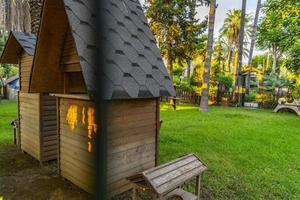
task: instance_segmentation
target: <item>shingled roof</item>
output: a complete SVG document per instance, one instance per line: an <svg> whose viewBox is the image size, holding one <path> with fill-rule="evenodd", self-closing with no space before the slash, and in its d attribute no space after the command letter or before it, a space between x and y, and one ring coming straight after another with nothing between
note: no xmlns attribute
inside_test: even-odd
<svg viewBox="0 0 300 200"><path fill-rule="evenodd" d="M101 42L106 52L105 59L107 66L105 70L105 95L106 99L125 98L156 97L163 96L175 96L175 91L171 80L163 62L162 58L140 4L138 0L106 0L101 12L104 16L105 29L104 32L105 38L101 38ZM74 0L64 0L65 8L79 55L84 77L88 91L94 91L96 77L94 71L96 67L95 60L97 46L95 41L96 29L96 23L95 18L96 10L95 1L91 0L82 1Z"/></svg>
<svg viewBox="0 0 300 200"><path fill-rule="evenodd" d="M19 44L23 47L24 51L30 55L33 56L34 54L36 42L36 37L35 35L31 33L17 32L12 32L12 34L17 40Z"/></svg>
<svg viewBox="0 0 300 200"><path fill-rule="evenodd" d="M36 37L34 34L21 32L16 32L12 31L9 36L3 52L1 58L1 63L12 64L18 64L18 57L23 50L28 54L32 56L34 55L36 42Z"/></svg>

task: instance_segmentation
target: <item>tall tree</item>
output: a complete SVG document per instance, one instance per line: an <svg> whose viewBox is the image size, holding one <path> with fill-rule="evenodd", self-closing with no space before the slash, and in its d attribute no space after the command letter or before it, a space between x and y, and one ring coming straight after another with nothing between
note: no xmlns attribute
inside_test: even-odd
<svg viewBox="0 0 300 200"><path fill-rule="evenodd" d="M240 90L242 86L242 84L241 70L243 63L243 55L244 37L245 27L246 9L246 5L247 1L246 0L242 0L241 20L240 29L239 40L238 59L238 67L236 75L236 82L237 90L239 98L238 97L239 103L238 101L239 106L243 106L242 91Z"/></svg>
<svg viewBox="0 0 300 200"><path fill-rule="evenodd" d="M300 37L299 35L299 40L295 42L295 44L289 49L287 58L286 63L287 68L293 72L299 74L300 74Z"/></svg>
<svg viewBox="0 0 300 200"><path fill-rule="evenodd" d="M29 7L28 0L17 0L19 1L13 0L0 0L0 27L5 28L5 30L9 31L14 30L12 31L17 31L30 32L30 24Z"/></svg>
<svg viewBox="0 0 300 200"><path fill-rule="evenodd" d="M181 35L179 23L177 16L179 10L178 1L168 0L148 0L146 3L146 15L149 20L149 24L152 31L153 32L159 46L162 54L166 61L167 68L169 72L172 80L173 78L173 64L175 60L179 53L179 49L177 47L180 41L179 40Z"/></svg>
<svg viewBox="0 0 300 200"><path fill-rule="evenodd" d="M237 61L237 55L239 47L240 28L241 20L241 10L233 9L228 12L223 25L221 29L220 30L220 34L221 38L227 46L228 51L227 52L227 58L226 71L231 73L232 74L236 74L238 62ZM249 25L250 17L247 15L245 19L245 37L246 41L247 39L250 34ZM231 68L232 58L235 58L234 63L233 62L234 66L235 67ZM247 53L246 48L243 53L245 54Z"/></svg>
<svg viewBox="0 0 300 200"><path fill-rule="evenodd" d="M182 52L182 56L178 59L183 60L187 63L187 75L188 83L190 83L191 67L191 65L192 59L201 54L202 54L204 49L205 49L206 39L207 39L205 34L204 36L204 32L206 31L207 27L207 19L200 23L198 19L196 19L196 6L191 6L191 9L187 9L187 14L183 16L188 16L187 19L182 19L181 27L182 35L182 46L181 44ZM191 0L194 1L195 3L195 0Z"/></svg>
<svg viewBox="0 0 300 200"><path fill-rule="evenodd" d="M214 36L215 18L216 6L216 2L215 0L211 0L210 3L209 15L208 22L208 33L207 52L207 56L206 56L204 69L203 78L202 92L200 106L199 110L204 112L208 111L209 90L210 71L212 55L213 47Z"/></svg>
<svg viewBox="0 0 300 200"><path fill-rule="evenodd" d="M259 0L257 1L257 5L254 21L253 28L251 36L251 40L249 53L248 62L248 66L250 66L251 65L253 53L255 45L256 38L257 32L257 28L259 17L259 15L261 7L261 0Z"/></svg>
<svg viewBox="0 0 300 200"><path fill-rule="evenodd" d="M278 59L286 53L299 37L300 33L299 22L299 18L300 8L298 0L288 0L290 1L282 0L267 0L262 9L264 16L261 22L258 27L258 32L257 43L259 48L269 50L272 55L273 59L273 65L272 70L274 74L278 67Z"/></svg>
<svg viewBox="0 0 300 200"><path fill-rule="evenodd" d="M257 6L254 21L253 28L251 36L251 40L249 53L248 62L248 66L251 66L252 62L252 58L255 45L256 38L257 32L257 28L259 16L260 11L261 7L261 0L258 0L257 2ZM249 91L250 87L250 72L249 70L247 77L246 90Z"/></svg>
<svg viewBox="0 0 300 200"><path fill-rule="evenodd" d="M149 20L150 28L154 34L163 56L166 61L166 64L170 74L171 78L173 78L173 64L177 58L183 59L187 54L185 42L183 38L187 39L191 42L189 48L194 49L194 39L198 36L199 29L197 29L197 25L198 21L195 17L196 13L196 4L199 3L201 5L209 0L146 0L146 15Z"/></svg>
<svg viewBox="0 0 300 200"><path fill-rule="evenodd" d="M29 0L30 9L31 25L31 31L32 33L37 35L39 29L41 17L41 13L43 4L43 0Z"/></svg>

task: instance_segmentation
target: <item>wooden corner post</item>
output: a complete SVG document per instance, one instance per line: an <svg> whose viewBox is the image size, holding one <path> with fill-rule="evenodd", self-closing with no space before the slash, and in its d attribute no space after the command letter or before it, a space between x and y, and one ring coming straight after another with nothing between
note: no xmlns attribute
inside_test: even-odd
<svg viewBox="0 0 300 200"><path fill-rule="evenodd" d="M56 111L57 117L57 144L57 169L59 176L60 174L60 99L58 96L56 99L56 105L57 113Z"/></svg>
<svg viewBox="0 0 300 200"><path fill-rule="evenodd" d="M156 98L156 143L155 141L156 146L155 149L156 147L155 158L155 165L157 166L159 163L159 149L160 137L159 133L160 135L160 102L159 98Z"/></svg>

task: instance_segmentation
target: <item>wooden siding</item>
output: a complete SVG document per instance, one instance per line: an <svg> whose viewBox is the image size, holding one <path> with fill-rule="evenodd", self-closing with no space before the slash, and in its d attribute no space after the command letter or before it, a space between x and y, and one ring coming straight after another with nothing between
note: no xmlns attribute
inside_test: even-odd
<svg viewBox="0 0 300 200"><path fill-rule="evenodd" d="M28 92L29 90L30 75L32 67L33 57L29 55L25 52L23 52L20 59L20 91L23 92Z"/></svg>
<svg viewBox="0 0 300 200"><path fill-rule="evenodd" d="M92 193L93 180L92 179L95 175L95 155L88 152L88 133L87 126L82 123L82 111L83 107L87 110L92 104L87 101L73 100L60 98L59 115L60 116L59 123L59 142L59 162L60 166L59 166L61 175L80 187L89 192ZM76 106L74 111L74 115L77 114L73 120L77 120L77 126L72 130L69 125L67 121L67 114L71 106Z"/></svg>
<svg viewBox="0 0 300 200"><path fill-rule="evenodd" d="M79 57L76 49L74 40L71 32L70 29L68 29L65 40L60 63L62 72L64 73L64 93L87 93L86 88L83 76L81 72L81 67L79 61Z"/></svg>
<svg viewBox="0 0 300 200"><path fill-rule="evenodd" d="M79 57L76 49L74 40L70 29L68 29L65 40L64 45L64 46L61 58L61 64L63 69L66 67L64 66L70 65L74 67L74 69L79 69L81 68L79 64ZM74 65L71 65L72 64Z"/></svg>
<svg viewBox="0 0 300 200"><path fill-rule="evenodd" d="M108 186L110 195L114 195L130 189L133 186L125 179L128 177L142 171L155 166L157 121L156 104L156 99L142 99L138 100L110 101L108 108ZM83 106L85 111L89 107L93 107L92 103L88 101L63 98L60 98L59 116L60 116L59 124L60 128L59 137L60 144L59 149L59 159L61 175L74 183L88 192L93 193L93 187L95 171L93 148L89 154L87 142L89 142L87 125L82 124L82 120ZM72 106L77 112L77 122L73 131L66 119L69 110Z"/></svg>
<svg viewBox="0 0 300 200"><path fill-rule="evenodd" d="M49 95L45 94L41 95L41 144L42 149L41 150L42 152L41 161L46 161L53 160L57 158L57 122L56 97L49 96Z"/></svg>
<svg viewBox="0 0 300 200"><path fill-rule="evenodd" d="M20 92L19 95L20 131L21 139L21 149L35 158L41 162L57 159L57 128L56 105L56 98L45 94L41 94L27 93Z"/></svg>
<svg viewBox="0 0 300 200"><path fill-rule="evenodd" d="M20 92L19 95L19 100L20 108L19 112L20 116L20 123L21 143L21 149L35 158L39 160L40 160L40 94L31 94Z"/></svg>

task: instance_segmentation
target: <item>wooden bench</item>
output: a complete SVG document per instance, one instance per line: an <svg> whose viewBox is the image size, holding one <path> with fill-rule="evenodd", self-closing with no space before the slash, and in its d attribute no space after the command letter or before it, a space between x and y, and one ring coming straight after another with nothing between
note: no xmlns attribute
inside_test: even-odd
<svg viewBox="0 0 300 200"><path fill-rule="evenodd" d="M184 156L165 164L152 168L128 178L134 185L134 187L132 195L132 199L137 199L137 191L142 191L147 193L152 196L153 199L168 200L177 197L184 200L196 200L200 198L200 181L201 175L207 168L205 164L194 154L190 154L185 156ZM195 194L185 191L181 188L185 182L192 180L194 178L196 178L195 190Z"/></svg>
<svg viewBox="0 0 300 200"><path fill-rule="evenodd" d="M278 104L274 110L274 112L280 112L287 111L292 112L300 116L300 105L283 104L282 104Z"/></svg>

